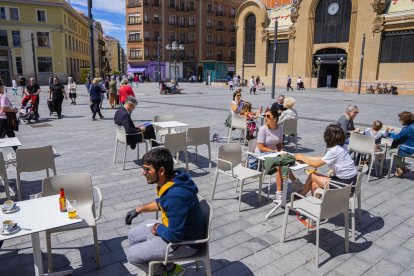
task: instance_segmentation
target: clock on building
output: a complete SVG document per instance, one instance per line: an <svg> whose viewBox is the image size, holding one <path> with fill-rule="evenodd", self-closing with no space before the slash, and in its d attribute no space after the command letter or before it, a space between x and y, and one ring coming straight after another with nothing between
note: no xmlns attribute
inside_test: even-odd
<svg viewBox="0 0 414 276"><path fill-rule="evenodd" d="M328 13L331 15L335 15L339 10L339 4L337 2L333 2L329 4L328 9Z"/></svg>

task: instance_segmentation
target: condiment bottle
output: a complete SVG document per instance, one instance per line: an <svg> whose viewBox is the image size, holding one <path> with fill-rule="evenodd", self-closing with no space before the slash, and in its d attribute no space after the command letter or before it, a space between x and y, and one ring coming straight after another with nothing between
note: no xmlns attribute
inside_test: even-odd
<svg viewBox="0 0 414 276"><path fill-rule="evenodd" d="M66 204L66 200L64 192L64 190L62 187L60 190L59 204L61 213L62 212L66 212L67 211Z"/></svg>

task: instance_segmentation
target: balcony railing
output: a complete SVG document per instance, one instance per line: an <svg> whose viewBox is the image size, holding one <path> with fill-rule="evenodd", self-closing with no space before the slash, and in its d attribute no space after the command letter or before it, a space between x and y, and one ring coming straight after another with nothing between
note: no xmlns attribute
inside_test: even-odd
<svg viewBox="0 0 414 276"><path fill-rule="evenodd" d="M179 5L181 6L176 6L176 11L185 11L185 9L186 11L185 6L183 6Z"/></svg>
<svg viewBox="0 0 414 276"><path fill-rule="evenodd" d="M130 8L139 7L143 6L142 5L140 0L129 0L128 3L127 7Z"/></svg>
<svg viewBox="0 0 414 276"><path fill-rule="evenodd" d="M187 44L192 44L196 43L196 40L194 39L192 40L187 40Z"/></svg>
<svg viewBox="0 0 414 276"><path fill-rule="evenodd" d="M154 24L161 24L161 20L157 19L153 19L152 22Z"/></svg>
<svg viewBox="0 0 414 276"><path fill-rule="evenodd" d="M216 26L216 31L225 31L225 30L223 26L218 26L217 28Z"/></svg>
<svg viewBox="0 0 414 276"><path fill-rule="evenodd" d="M195 28L196 26L196 24L194 23L187 23L187 27L190 28Z"/></svg>
<svg viewBox="0 0 414 276"><path fill-rule="evenodd" d="M142 38L135 38L131 39L128 39L128 41L129 43L142 42Z"/></svg>
<svg viewBox="0 0 414 276"><path fill-rule="evenodd" d="M207 9L207 13L213 13L213 10L211 9Z"/></svg>
<svg viewBox="0 0 414 276"><path fill-rule="evenodd" d="M142 24L142 22L140 19L139 21L135 20L130 20L132 21L128 21L128 25L138 25Z"/></svg>
<svg viewBox="0 0 414 276"><path fill-rule="evenodd" d="M152 41L153 40L154 41L158 41L158 37L153 37ZM162 39L159 40L162 41Z"/></svg>
<svg viewBox="0 0 414 276"><path fill-rule="evenodd" d="M169 21L168 24L168 25L175 26L176 24L177 23L173 21Z"/></svg>
<svg viewBox="0 0 414 276"><path fill-rule="evenodd" d="M148 19L144 19L143 22L146 23L150 23L150 20Z"/></svg>
<svg viewBox="0 0 414 276"><path fill-rule="evenodd" d="M161 7L161 1L158 3L154 3L153 2L152 7Z"/></svg>
<svg viewBox="0 0 414 276"><path fill-rule="evenodd" d="M184 23L178 23L177 26L179 28L186 28L186 24Z"/></svg>
<svg viewBox="0 0 414 276"><path fill-rule="evenodd" d="M223 42L218 42L217 41L216 46L225 46L225 43Z"/></svg>
<svg viewBox="0 0 414 276"><path fill-rule="evenodd" d="M171 3L169 3L168 7L172 9L175 9L176 5Z"/></svg>
<svg viewBox="0 0 414 276"><path fill-rule="evenodd" d="M206 28L209 29L213 29L213 26L211 25L207 25Z"/></svg>

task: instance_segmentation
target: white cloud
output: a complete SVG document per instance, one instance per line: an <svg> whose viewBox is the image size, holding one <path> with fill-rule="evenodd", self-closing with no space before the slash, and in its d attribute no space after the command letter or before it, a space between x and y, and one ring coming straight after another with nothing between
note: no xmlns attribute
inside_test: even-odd
<svg viewBox="0 0 414 276"><path fill-rule="evenodd" d="M118 0L114 1L106 0L92 0L92 9L96 11L104 12L121 14L124 15L125 13L125 0ZM86 8L88 4L88 0L66 0L69 2L73 5L77 5Z"/></svg>
<svg viewBox="0 0 414 276"><path fill-rule="evenodd" d="M97 21L101 23L103 30L106 33L112 32L125 31L125 27L124 26L120 24L116 24L104 19L94 19Z"/></svg>

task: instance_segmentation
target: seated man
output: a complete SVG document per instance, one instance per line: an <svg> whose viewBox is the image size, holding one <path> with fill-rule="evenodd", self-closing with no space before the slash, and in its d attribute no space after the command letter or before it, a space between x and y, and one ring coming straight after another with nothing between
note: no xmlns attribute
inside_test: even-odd
<svg viewBox="0 0 414 276"><path fill-rule="evenodd" d="M127 213L125 220L126 224L130 226L132 219L142 212L154 212L161 211L162 215L161 221L153 220L146 220L134 228L129 231L128 238L131 246L126 249L126 255L129 262L147 273L149 270L149 262L157 260L164 260L168 243L175 243L184 241L201 239L205 238L205 222L200 203L197 196L198 190L197 186L187 174L183 172L173 170L173 159L171 154L168 149L162 148L155 148L144 155L142 163L143 174L146 179L148 184L157 184L156 191L158 198L147 204L142 205ZM171 260L175 257L187 257L195 254L200 247L196 245L186 246L175 246L170 253ZM184 275L185 268L170 262L167 266L159 265L154 269L156 276L166 272L170 275Z"/></svg>
<svg viewBox="0 0 414 276"><path fill-rule="evenodd" d="M124 127L126 134L135 134L144 133L144 139L156 139L155 133L154 129L152 125L144 126L135 126L131 118L131 114L133 110L134 110L138 103L135 97L129 95L126 99L125 104L118 109L115 114L114 118L115 124L119 125ZM135 150L136 144L142 141L142 135L127 135L127 143L131 148Z"/></svg>
<svg viewBox="0 0 414 276"><path fill-rule="evenodd" d="M337 121L337 123L342 129L345 134L346 138L345 144L349 144L349 139L351 131L352 132L359 132L360 130L359 128L355 128L354 125L354 120L357 115L359 112L358 106L354 105L348 105L346 109L346 110L345 114L341 115Z"/></svg>
<svg viewBox="0 0 414 276"><path fill-rule="evenodd" d="M284 95L279 95L276 102L273 103L270 109L273 110L275 110L280 114L287 109L283 106L285 97Z"/></svg>

